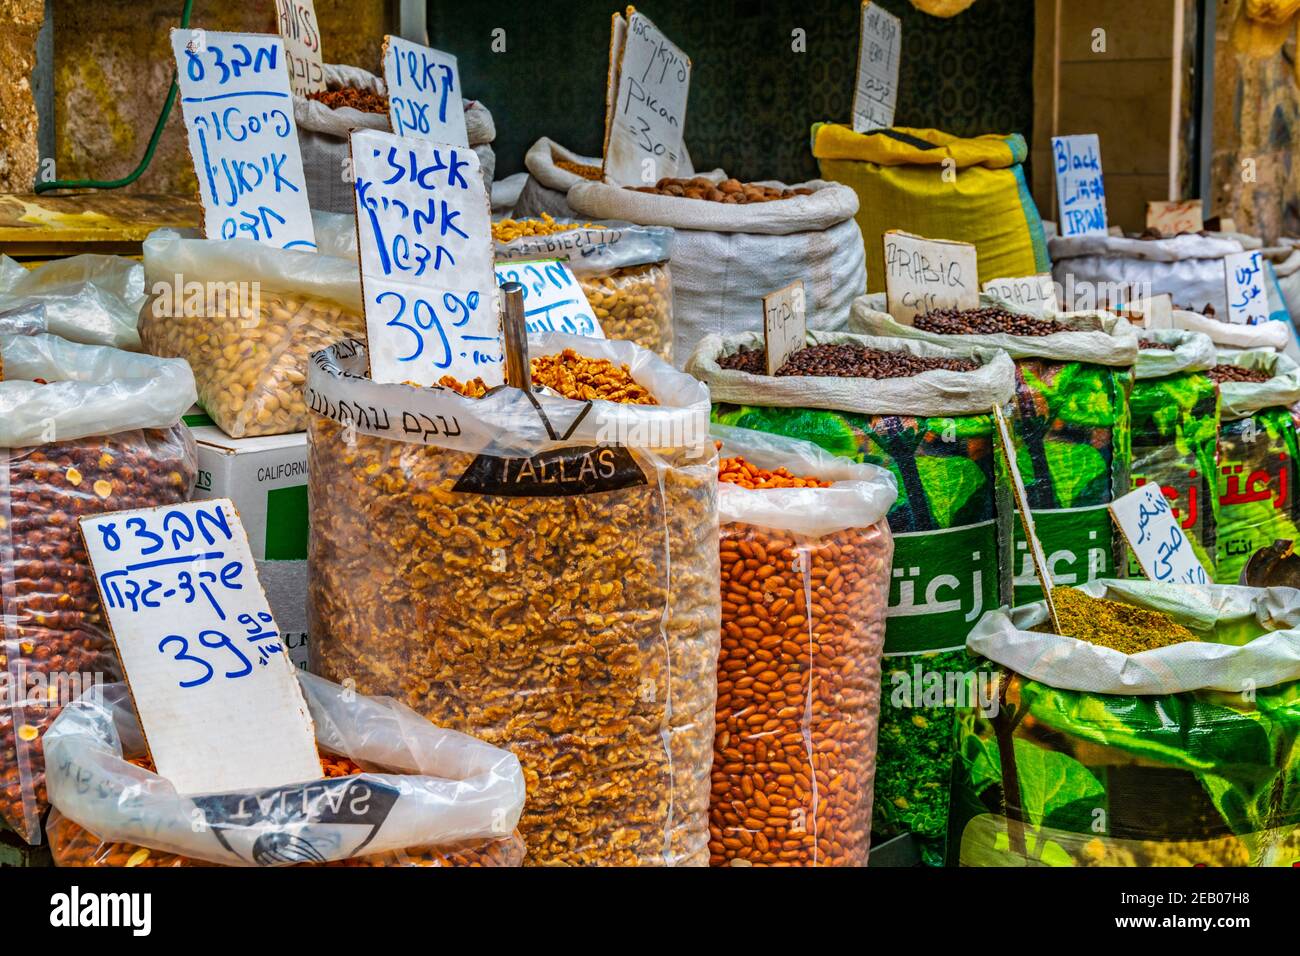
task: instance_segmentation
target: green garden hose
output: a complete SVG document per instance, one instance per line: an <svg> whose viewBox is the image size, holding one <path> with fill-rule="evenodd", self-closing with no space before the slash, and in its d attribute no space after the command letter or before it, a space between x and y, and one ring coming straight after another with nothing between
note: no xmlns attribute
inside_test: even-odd
<svg viewBox="0 0 1300 956"><path fill-rule="evenodd" d="M114 189L126 186L136 181L150 165L178 93L177 75L173 73L168 93L150 139L144 155L137 167L128 175L119 179L106 181L89 179L85 180L53 180L36 182L34 189L37 194L57 189ZM188 28L193 4L193 0L185 0L180 23L180 29Z"/></svg>

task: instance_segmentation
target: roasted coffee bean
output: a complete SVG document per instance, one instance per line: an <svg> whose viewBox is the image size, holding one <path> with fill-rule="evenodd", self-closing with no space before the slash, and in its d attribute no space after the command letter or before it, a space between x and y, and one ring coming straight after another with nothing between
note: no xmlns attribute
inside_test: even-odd
<svg viewBox="0 0 1300 956"><path fill-rule="evenodd" d="M1068 326L1051 319L1039 318L998 308L982 308L966 310L943 309L916 316L913 327L923 331L945 335L1002 333L1024 336L1042 336L1069 331Z"/></svg>
<svg viewBox="0 0 1300 956"><path fill-rule="evenodd" d="M1248 368L1231 364L1218 364L1211 367L1207 372L1208 376L1217 383L1232 382L1257 383L1267 382L1272 376L1271 372L1261 369Z"/></svg>
<svg viewBox="0 0 1300 956"><path fill-rule="evenodd" d="M808 346L795 352L776 372L776 376L820 376L883 379L912 377L936 369L963 372L979 369L979 363L966 359L917 356L906 352L891 352L847 343ZM766 375L766 359L764 349L743 349L718 359L721 368L758 375Z"/></svg>
<svg viewBox="0 0 1300 956"><path fill-rule="evenodd" d="M1152 340L1140 340L1139 344L1141 349L1149 350L1174 351L1174 346Z"/></svg>

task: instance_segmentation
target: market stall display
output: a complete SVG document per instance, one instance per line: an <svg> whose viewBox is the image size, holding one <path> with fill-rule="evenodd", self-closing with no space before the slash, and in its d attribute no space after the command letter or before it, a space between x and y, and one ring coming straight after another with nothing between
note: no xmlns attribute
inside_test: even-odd
<svg viewBox="0 0 1300 956"><path fill-rule="evenodd" d="M1218 504L1217 435L1219 428L1219 396L1215 381L1206 372L1215 362L1215 347L1208 337L1198 333L1171 329L1142 331L1130 402L1132 421L1132 464L1130 473L1133 488L1150 481L1160 485L1201 564L1208 569L1214 567ZM1130 560L1130 573L1137 574L1137 565Z"/></svg>
<svg viewBox="0 0 1300 956"><path fill-rule="evenodd" d="M1023 168L1029 150L1022 135L987 135L964 139L934 129L891 128L860 134L841 124L816 123L812 132L812 150L824 178L850 186L859 198L857 219L865 245L869 292L883 292L886 278L882 237L887 230L898 230L932 238L971 243L977 247L980 282L1010 276L1026 276L1046 272L1051 268L1042 221L1027 185Z"/></svg>
<svg viewBox="0 0 1300 956"><path fill-rule="evenodd" d="M1221 420L1218 436L1218 528L1214 581L1223 584L1236 584L1251 555L1279 539L1300 540L1300 499L1295 490L1300 477L1296 427L1289 407L1300 400L1300 366L1284 355L1268 350L1221 351L1209 374L1220 384Z"/></svg>
<svg viewBox="0 0 1300 956"><path fill-rule="evenodd" d="M762 318L762 296L800 279L804 282L807 326L813 329L838 330L846 323L852 300L866 289L866 270L861 238L854 216L858 209L857 196L845 186L817 180L792 186L775 182L750 184L794 193L789 198L760 202L724 202L645 192L604 183L583 181L570 188L567 200L578 215L675 229L671 262L674 290L674 364L682 367L702 338L709 334L726 335L754 327Z"/></svg>
<svg viewBox="0 0 1300 956"><path fill-rule="evenodd" d="M523 855L522 841L513 832L525 800L524 775L514 755L467 736L436 727L397 701L365 696L304 673L299 678L315 726L322 757L322 779L265 791L182 795L149 764L141 727L125 684L112 684L66 708L45 737L50 764L51 848L58 866L516 866ZM205 826L193 826L198 815Z"/></svg>
<svg viewBox="0 0 1300 956"><path fill-rule="evenodd" d="M718 502L721 530L722 631L710 814L710 864L716 865L864 866L869 852L881 665L893 543L884 517L897 498L896 482L885 469L836 457L811 443L715 424L711 434L721 442L721 479Z"/></svg>
<svg viewBox="0 0 1300 956"><path fill-rule="evenodd" d="M390 130L387 93L383 78L357 67L324 63L326 91L309 97L293 96L293 105L311 207L315 210L353 214L355 207L354 182L350 173L349 132L353 129ZM490 185L494 177L495 155L492 146L496 133L493 118L486 106L475 100L464 99L463 104L469 144L479 158L486 182Z"/></svg>
<svg viewBox="0 0 1300 956"><path fill-rule="evenodd" d="M0 385L0 610L3 614L3 657L9 691L0 715L0 820L32 843L38 842L46 800L44 735L73 690L117 672L117 661L77 523L80 517L108 511L157 506L189 500L196 473L195 443L180 419L196 398L193 376L184 361L159 359L104 347L74 344L47 333L0 336L4 375Z"/></svg>
<svg viewBox="0 0 1300 956"><path fill-rule="evenodd" d="M1112 580L1091 582L1081 589L1086 606L1064 617L1061 634L1053 634L1044 603L989 613L972 632L967 647L993 664L979 702L969 700L958 715L959 759L954 779L950 859L965 866L1293 866L1300 861L1300 806L1294 786L1300 718L1300 611L1295 590L1160 584ZM1132 635L1117 649L1116 633Z"/></svg>
<svg viewBox="0 0 1300 956"><path fill-rule="evenodd" d="M1130 490L1131 442L1130 392L1139 345L1135 330L1126 320L1108 312L1057 313L1048 318L982 313L985 324L965 322L965 316L936 316L908 327L889 316L883 294L855 301L850 324L854 331L875 335L908 337L935 344L968 345L1005 350L1016 364L1016 390L1011 419L1018 466L1045 551L1051 556L1050 573L1056 583L1075 584L1120 573L1125 549L1123 537L1111 522L1108 503ZM1020 525L1016 521L1015 600L1018 604L1038 600L1042 593ZM1003 303L981 296L981 308L998 310Z"/></svg>
<svg viewBox="0 0 1300 956"><path fill-rule="evenodd" d="M962 673L970 666L963 644L970 628L984 610L1009 601L1012 508L1006 470L997 455L991 409L1012 397L1015 371L1009 357L997 350L809 331L806 348L796 352L776 377L765 376L762 334L753 332L727 338L706 337L687 367L710 388L715 422L811 441L836 456L887 468L895 478L899 497L887 516L894 543L894 561L888 598L873 828L881 836L913 833L928 864L942 863L952 751L952 708L941 699L914 697L909 690L922 674Z"/></svg>
<svg viewBox="0 0 1300 956"><path fill-rule="evenodd" d="M302 395L310 354L339 340L365 333L355 247L355 226L351 215L315 214L318 251L279 250L245 239L215 241L186 237L172 230L155 231L144 244L144 272L150 294L139 314L139 332L145 348L152 354L186 359L194 371L200 404L218 426L233 438L293 433L306 430L307 414Z"/></svg>
<svg viewBox="0 0 1300 956"><path fill-rule="evenodd" d="M577 278L607 338L631 341L669 360L673 343L673 284L669 260L672 254L674 231L668 228L635 226L628 223L556 220L544 212L540 218L501 220L493 224L497 262L550 258L564 259Z"/></svg>
<svg viewBox="0 0 1300 956"><path fill-rule="evenodd" d="M530 397L516 388L485 391L471 382L431 389L371 383L360 343L343 343L315 356L308 380L311 516L309 599L313 670L331 679L351 680L362 693L391 694L435 722L513 751L523 765L530 795L519 827L528 847L527 864L706 864L709 856L707 819L720 625L716 454L707 441L708 396L702 385L631 343L551 333L529 338L534 381L552 390Z"/></svg>

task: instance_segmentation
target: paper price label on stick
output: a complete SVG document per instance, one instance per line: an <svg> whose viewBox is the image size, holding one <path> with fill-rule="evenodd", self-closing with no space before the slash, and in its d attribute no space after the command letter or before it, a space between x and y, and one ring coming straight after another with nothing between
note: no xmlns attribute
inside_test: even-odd
<svg viewBox="0 0 1300 956"><path fill-rule="evenodd" d="M312 0L276 0L278 32L285 44L286 64L289 70L291 88L294 95L304 97L311 93L325 90L320 32Z"/></svg>
<svg viewBox="0 0 1300 956"><path fill-rule="evenodd" d="M870 0L864 0L861 6L860 33L856 82L853 103L853 131L861 133L894 126L901 45L901 20Z"/></svg>
<svg viewBox="0 0 1300 956"><path fill-rule="evenodd" d="M1040 540L1037 535L1033 515L1029 507L1027 493L1018 467L1014 444L1010 428L1000 406L995 405L992 410L997 433L997 438L1008 465L1017 512L1020 518L1038 579L1045 599L1054 630L1059 634L1059 625L1052 595L1052 583L1047 559Z"/></svg>
<svg viewBox="0 0 1300 956"><path fill-rule="evenodd" d="M1269 310L1263 276L1263 259L1259 250L1231 254L1224 257L1226 296L1230 321L1239 324L1257 324L1269 320Z"/></svg>
<svg viewBox="0 0 1300 956"><path fill-rule="evenodd" d="M392 130L396 135L416 137L467 148L469 144L456 56L390 35L385 37L383 52L384 77L389 101L389 113Z"/></svg>
<svg viewBox="0 0 1300 956"><path fill-rule="evenodd" d="M806 303L804 282L800 279L763 297L764 331L767 374L772 377L791 355L806 346Z"/></svg>
<svg viewBox="0 0 1300 956"><path fill-rule="evenodd" d="M366 317L372 378L377 382L434 385L445 374L464 380L480 377L490 386L504 382L504 359L494 271L490 210L477 156L469 149L372 130L354 130L351 136L363 301Z"/></svg>
<svg viewBox="0 0 1300 956"><path fill-rule="evenodd" d="M1150 482L1113 501L1109 506L1113 519L1126 538L1147 578L1155 582L1185 584L1207 584L1209 578L1172 511L1170 504L1158 483Z"/></svg>
<svg viewBox="0 0 1300 956"><path fill-rule="evenodd" d="M684 155L683 139L691 71L691 60L640 12L629 15L624 30L618 24L620 19L616 14L610 51L615 55L610 75L612 95L607 92L608 118L603 164L604 179L623 186L652 185L662 178L676 176Z"/></svg>
<svg viewBox="0 0 1300 956"><path fill-rule="evenodd" d="M1064 238L1090 235L1106 235L1108 228L1103 174L1100 154L1099 137L1095 134L1052 137L1056 188L1059 213L1059 232Z"/></svg>
<svg viewBox="0 0 1300 956"><path fill-rule="evenodd" d="M902 324L911 325L916 315L947 308L972 309L979 306L978 265L976 247L967 243L927 239L900 231L889 231L883 235L887 305L890 315Z"/></svg>
<svg viewBox="0 0 1300 956"><path fill-rule="evenodd" d="M1158 230L1163 236L1174 236L1186 233L1198 233L1204 228L1203 211L1203 202L1198 199L1175 201L1148 201L1146 205L1146 228Z"/></svg>
<svg viewBox="0 0 1300 956"><path fill-rule="evenodd" d="M543 260L533 262L515 261L499 264L494 268L498 287L508 282L519 282L523 288L525 325L529 334L556 331L602 339L606 337L602 327L576 278L570 269L561 260Z"/></svg>
<svg viewBox="0 0 1300 956"><path fill-rule="evenodd" d="M266 788L317 780L321 774L311 717L259 580L245 531L230 499L216 499L151 509L110 513L80 519L80 528L112 634L156 769L183 795Z"/></svg>
<svg viewBox="0 0 1300 956"><path fill-rule="evenodd" d="M983 284L982 289L984 293L995 297L1020 311L1041 316L1050 308L1053 313L1060 310L1054 282L1050 272L1019 278L1002 278L990 280Z"/></svg>
<svg viewBox="0 0 1300 956"><path fill-rule="evenodd" d="M311 250L316 248L282 39L273 36L172 29L171 37L190 152L195 166L204 213L204 233L208 239L249 239L279 248Z"/></svg>

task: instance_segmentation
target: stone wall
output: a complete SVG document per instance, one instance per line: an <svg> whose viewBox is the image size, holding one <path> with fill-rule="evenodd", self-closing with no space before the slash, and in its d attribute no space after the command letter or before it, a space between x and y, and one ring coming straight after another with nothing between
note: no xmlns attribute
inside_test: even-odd
<svg viewBox="0 0 1300 956"><path fill-rule="evenodd" d="M0 0L0 191L30 191L37 171L37 115L33 100L30 78L36 62L36 37L43 19L43 0Z"/></svg>

